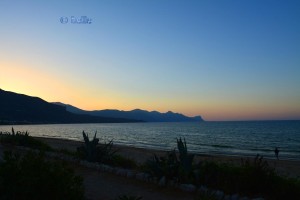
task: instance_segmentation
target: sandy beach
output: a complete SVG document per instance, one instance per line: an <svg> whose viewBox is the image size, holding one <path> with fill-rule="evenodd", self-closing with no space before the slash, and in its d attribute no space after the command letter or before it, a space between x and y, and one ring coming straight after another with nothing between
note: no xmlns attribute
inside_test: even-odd
<svg viewBox="0 0 300 200"><path fill-rule="evenodd" d="M139 164L143 163L150 158L155 154L159 156L166 154L166 151L148 149L131 147L116 145L113 146L118 150L117 153L127 158L133 159ZM283 175L286 175L292 177L300 177L300 161L283 160L279 159L280 160L272 159L266 159L271 167L274 167L277 172ZM83 142L77 141L53 138L48 138L36 137L40 140L46 143L52 147L56 149L66 149L72 151L76 151L77 147L81 146ZM204 161L204 160L220 162L227 163L232 163L237 164L241 163L241 159L245 159L244 157L238 156L230 156L210 155L206 155L203 154L195 156L195 162ZM256 156L254 154L253 158Z"/></svg>

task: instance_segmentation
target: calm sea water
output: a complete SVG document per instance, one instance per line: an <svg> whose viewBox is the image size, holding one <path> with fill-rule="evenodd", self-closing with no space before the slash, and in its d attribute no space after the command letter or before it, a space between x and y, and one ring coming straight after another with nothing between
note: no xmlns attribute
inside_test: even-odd
<svg viewBox="0 0 300 200"><path fill-rule="evenodd" d="M114 143L122 145L156 149L170 150L176 148L176 138L182 137L186 139L188 150L195 153L208 154L236 155L253 156L259 154L269 158L274 158L274 148L278 146L280 151L279 155L280 159L300 160L300 121L260 121L258 122L217 122L185 123L131 123L109 124L69 124L47 125L15 125L13 129L23 131L29 131L30 135L37 136L55 138L61 138L73 140L82 140L82 131L88 132L91 138L97 130L97 137L100 138L100 142L106 142L113 139ZM12 126L0 126L0 131L10 131Z"/></svg>

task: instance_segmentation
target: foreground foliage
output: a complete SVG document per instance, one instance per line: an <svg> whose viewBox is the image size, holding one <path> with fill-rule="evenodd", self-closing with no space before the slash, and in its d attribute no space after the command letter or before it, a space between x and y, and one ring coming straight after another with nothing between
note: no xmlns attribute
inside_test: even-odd
<svg viewBox="0 0 300 200"><path fill-rule="evenodd" d="M87 160L87 161L94 162L106 163L111 161L112 157L115 153L116 151L112 150L113 144L112 140L107 143L100 145L99 143L99 139L97 138L96 137L97 132L96 131L92 140L90 140L88 134L86 134L83 130L84 145L76 149L80 157Z"/></svg>
<svg viewBox="0 0 300 200"><path fill-rule="evenodd" d="M179 151L179 156L177 156L175 150L168 152L166 156L159 157L155 155L145 165L144 170L160 180L163 176L165 178L167 183L170 180L177 182L180 184L190 183L199 186L204 185L212 189L221 190L228 194L234 194L236 193L253 197L260 197L262 196L268 199L292 199L300 196L300 180L298 179L279 176L275 171L262 156L258 155L253 159L242 160L240 165L236 165L209 161L203 161L196 164L193 163L194 155L188 153L186 142L181 140L181 137L177 142L177 147ZM205 194L205 198L202 196L201 198L214 199L213 194Z"/></svg>
<svg viewBox="0 0 300 200"><path fill-rule="evenodd" d="M254 159L250 159L242 160L241 165L233 165L211 162L203 162L197 166L198 171L196 184L206 185L211 188L220 189L230 194L238 193L243 194L250 196L262 196L268 199L276 200L285 199L293 199L300 196L300 181L299 179L283 177L278 175L273 168L269 166L266 160L264 160L262 156L257 155Z"/></svg>
<svg viewBox="0 0 300 200"><path fill-rule="evenodd" d="M177 140L177 147L179 152L179 156L177 156L175 149L173 151L167 152L166 156L157 157L159 156L154 155L152 159L148 160L145 165L145 170L153 176L160 178L165 177L167 181L172 180L178 181L181 182L188 182L193 179L193 163L194 155L188 153L187 147L185 138L183 142L181 138Z"/></svg>
<svg viewBox="0 0 300 200"><path fill-rule="evenodd" d="M107 143L101 144L100 145L99 140L96 136L97 132L96 131L92 140L90 140L88 134L87 134L83 131L82 136L83 134L84 144L83 146L77 148L77 155L82 159L84 159L90 162L97 162L125 168L134 168L138 167L134 160L126 158L115 153L118 151L113 148L113 141L111 140Z"/></svg>
<svg viewBox="0 0 300 200"><path fill-rule="evenodd" d="M0 199L30 199L34 200L41 199L66 199L75 200L84 199L84 191L82 183L82 178L78 176L75 176L73 170L65 165L64 163L56 161L47 161L42 153L29 152L22 156L19 154L15 154L11 152L5 152L4 157L4 162L0 164Z"/></svg>
<svg viewBox="0 0 300 200"><path fill-rule="evenodd" d="M18 131L16 133L13 127L11 133L9 132L0 132L0 143L5 145L22 146L31 148L45 151L49 151L52 150L51 147L35 138L30 136L28 132L24 132Z"/></svg>
<svg viewBox="0 0 300 200"><path fill-rule="evenodd" d="M133 159L127 158L118 154L114 154L111 159L107 164L114 166L120 167L128 169L134 169L138 168L138 165L137 164Z"/></svg>
<svg viewBox="0 0 300 200"><path fill-rule="evenodd" d="M197 186L203 185L216 190L221 190L228 194L239 194L254 197L263 197L267 199L293 199L300 196L300 180L298 179L279 176L263 157L258 155L253 159L246 159L241 161L240 165L204 161L194 164L194 155L188 153L186 141L179 138L177 142L178 153L174 150L169 152L164 156L159 157L155 155L143 166L143 170L160 180L164 178L167 182L171 180L176 183L181 184L191 183ZM82 180L78 177L74 176L73 172L60 163L54 162L55 163L45 161L42 154L29 153L28 155L22 156L6 153L4 158L5 162L0 165L0 199L28 199L29 195L31 199L67 199L83 199ZM95 135L91 141L88 136L83 130L84 145L77 149L76 155L91 162L97 162L125 168L137 168L136 163L132 160L123 157L117 154L113 147L112 140L104 144L99 144L99 140ZM0 140L1 144L18 145L39 149L48 149L47 145L29 136L28 132L15 132L13 128L11 133L6 132L4 133L0 132ZM209 192L200 194L199 199L215 199L214 194ZM120 196L119 199L132 199L137 197ZM72 152L66 152L71 156Z"/></svg>

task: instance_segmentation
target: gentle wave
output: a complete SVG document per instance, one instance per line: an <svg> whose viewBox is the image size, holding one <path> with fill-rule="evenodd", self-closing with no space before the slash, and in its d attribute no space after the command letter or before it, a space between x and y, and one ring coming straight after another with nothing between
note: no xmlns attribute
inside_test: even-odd
<svg viewBox="0 0 300 200"><path fill-rule="evenodd" d="M300 160L300 121L268 121L266 122L214 122L192 123L152 123L106 124L69 124L47 125L22 125L14 126L15 130L28 131L33 136L68 139L77 141L82 140L82 131L89 133L91 138L97 130L97 137L100 138L100 142L104 142L113 139L115 144L146 148L150 149L171 150L175 148L177 138L185 138L189 151L194 153L224 155L231 155L254 156L258 154L275 159L274 152L275 147L279 147L280 152L279 155L281 159ZM0 126L0 131L10 131L12 126Z"/></svg>

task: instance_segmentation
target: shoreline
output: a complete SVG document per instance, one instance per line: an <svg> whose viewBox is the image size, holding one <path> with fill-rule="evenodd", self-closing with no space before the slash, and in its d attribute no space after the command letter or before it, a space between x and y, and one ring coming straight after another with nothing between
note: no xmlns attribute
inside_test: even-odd
<svg viewBox="0 0 300 200"><path fill-rule="evenodd" d="M260 154L241 154L219 153L210 153L200 152L200 153L193 151L189 150L189 153L197 156L210 157L220 157L239 158L253 158L257 155L263 156L264 159L270 161L275 161L277 160L275 156L276 155L272 156ZM170 149L156 148L137 146L132 145L120 144L113 143L114 148L115 147L124 148L130 148L149 151L154 152L169 152L173 150L174 148ZM83 142L83 139L78 140L72 139L62 138L58 137L36 136L32 136L32 137L41 139L41 140L45 139L46 140L59 140L67 142L72 142L77 143L79 144ZM284 161L291 161L300 162L300 158L299 160L294 158L286 157L281 157L279 152L279 160Z"/></svg>
<svg viewBox="0 0 300 200"><path fill-rule="evenodd" d="M68 124L24 126L15 127L15 130L28 130L32 136L82 141L82 137L81 130L85 130L92 137L95 131L98 131L97 137L101 140L101 143L107 142L112 139L114 144L117 145L140 148L159 151L169 151L177 147L176 138L184 137L187 141L188 149L190 153L208 156L206 155L241 157L254 157L258 154L269 160L276 159L274 152L275 147L280 147L279 160L300 161L300 154L298 146L300 139L298 121L296 124L285 121L283 124L273 122L269 124L263 121L258 125L256 121L252 126L250 122L244 123L237 121L237 124L226 124L219 122L212 126L213 122L203 122L207 125L200 126L194 123L147 123L121 124L117 125L113 124L72 124ZM12 126L4 126L0 129L10 132ZM245 138L240 140L239 137Z"/></svg>
<svg viewBox="0 0 300 200"><path fill-rule="evenodd" d="M132 147L123 145L119 145L113 144L114 148L118 150L117 154L136 161L137 164L142 164L153 157L154 153L158 156L164 156L168 151L164 150L146 149L147 148ZM274 168L280 175L291 177L296 177L300 178L300 161L288 160L284 160L278 159L280 160L273 159L263 158L268 162L269 166ZM242 159L248 159L253 160L255 157L248 156L248 157L236 155L224 155L202 154L195 154L195 163L203 161L212 161L221 163L236 164L240 164ZM55 149L65 149L71 151L76 151L77 147L81 146L83 143L83 141L78 141L58 138L34 137L46 143L50 146Z"/></svg>

